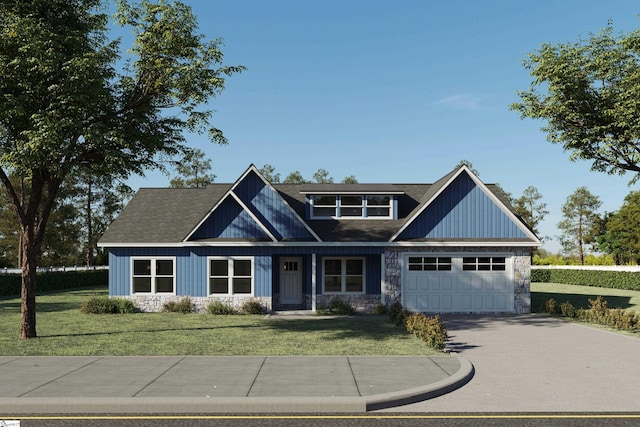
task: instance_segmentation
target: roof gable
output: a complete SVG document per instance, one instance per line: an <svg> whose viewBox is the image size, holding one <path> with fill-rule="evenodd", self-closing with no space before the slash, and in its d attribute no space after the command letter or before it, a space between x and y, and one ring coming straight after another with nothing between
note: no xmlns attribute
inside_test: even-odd
<svg viewBox="0 0 640 427"><path fill-rule="evenodd" d="M272 237L248 210L234 197L228 194L224 199L217 207L198 227L190 236L188 240L225 239L262 240L268 241L272 240Z"/></svg>
<svg viewBox="0 0 640 427"><path fill-rule="evenodd" d="M211 223L221 216L225 217L227 213L215 214L219 210L230 210L229 206L222 206L223 202L231 198L235 200L234 207L240 206L244 215L251 217L253 221L243 223L248 229L244 232L236 229L234 238L255 238L256 231L253 225L258 225L264 234L272 241L292 240L313 241L319 240L315 234L283 198L252 164L229 190L221 200L214 206L206 217L195 227L186 240L220 238L216 234L219 229L206 224Z"/></svg>
<svg viewBox="0 0 640 427"><path fill-rule="evenodd" d="M449 174L432 186L422 199L421 204L391 239L398 241L417 239L440 239L444 240L457 239L524 239L538 241L536 237L487 186L480 181L465 165Z"/></svg>

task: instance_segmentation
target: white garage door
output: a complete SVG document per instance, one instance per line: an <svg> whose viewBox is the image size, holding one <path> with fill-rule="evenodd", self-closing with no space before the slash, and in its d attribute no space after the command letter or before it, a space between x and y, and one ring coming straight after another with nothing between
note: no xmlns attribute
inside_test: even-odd
<svg viewBox="0 0 640 427"><path fill-rule="evenodd" d="M476 254L444 256L429 254L412 254L404 256L403 279L403 304L409 311L430 312L514 312L514 298L513 271L511 258L504 255Z"/></svg>

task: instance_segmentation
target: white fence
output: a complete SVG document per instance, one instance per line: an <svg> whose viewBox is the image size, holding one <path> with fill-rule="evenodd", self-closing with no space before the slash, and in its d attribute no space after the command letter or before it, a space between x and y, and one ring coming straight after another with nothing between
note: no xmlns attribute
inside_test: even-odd
<svg viewBox="0 0 640 427"><path fill-rule="evenodd" d="M38 267L37 270L39 272L60 272L83 271L108 270L109 266L70 266L66 267ZM0 268L0 274L21 274L22 270L19 268Z"/></svg>
<svg viewBox="0 0 640 427"><path fill-rule="evenodd" d="M608 271L635 272L640 272L640 266L638 265L611 266L599 265L582 266L580 265L532 265L531 268L540 270L561 269L586 270Z"/></svg>

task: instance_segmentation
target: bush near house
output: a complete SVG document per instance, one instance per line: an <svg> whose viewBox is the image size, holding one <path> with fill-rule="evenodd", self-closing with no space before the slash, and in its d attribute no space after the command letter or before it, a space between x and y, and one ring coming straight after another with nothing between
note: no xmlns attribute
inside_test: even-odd
<svg viewBox="0 0 640 427"><path fill-rule="evenodd" d="M108 270L93 270L89 271L49 272L37 273L37 289L38 293L86 287L90 286L95 287L104 285L105 289L108 285ZM21 291L21 274L2 274L0 277L0 296L7 296L20 295Z"/></svg>
<svg viewBox="0 0 640 427"><path fill-rule="evenodd" d="M138 311L131 300L119 298L99 297L93 297L88 300L83 302L80 307L80 311L85 314L117 314L134 313Z"/></svg>
<svg viewBox="0 0 640 427"><path fill-rule="evenodd" d="M596 270L558 269L531 269L531 282L560 283L574 285L594 286L598 287L629 290L640 291L640 273L636 272Z"/></svg>
<svg viewBox="0 0 640 427"><path fill-rule="evenodd" d="M182 298L178 301L170 301L163 304L162 311L165 312L173 312L185 314L191 313L195 311L195 305L188 296Z"/></svg>

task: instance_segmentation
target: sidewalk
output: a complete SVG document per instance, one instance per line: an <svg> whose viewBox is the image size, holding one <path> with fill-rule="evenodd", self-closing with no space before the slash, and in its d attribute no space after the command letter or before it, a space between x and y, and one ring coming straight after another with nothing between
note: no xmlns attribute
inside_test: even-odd
<svg viewBox="0 0 640 427"><path fill-rule="evenodd" d="M119 414L252 413L312 413L331 412L354 413L406 404L436 397L461 387L473 377L473 366L464 358L448 356L342 357L99 357L7 357L0 357L0 415L49 414L86 414L109 413Z"/></svg>

